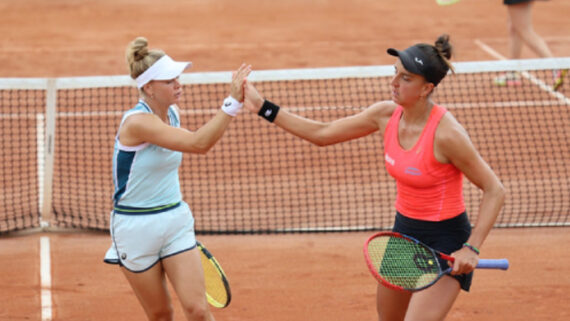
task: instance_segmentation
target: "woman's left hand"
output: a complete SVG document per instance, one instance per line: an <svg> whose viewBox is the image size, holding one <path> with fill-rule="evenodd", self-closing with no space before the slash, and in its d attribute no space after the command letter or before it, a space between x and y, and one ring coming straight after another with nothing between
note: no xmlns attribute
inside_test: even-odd
<svg viewBox="0 0 570 321"><path fill-rule="evenodd" d="M242 64L237 70L232 73L232 78L231 89L230 93L233 98L240 102L244 102L244 82L246 78L251 72L251 65Z"/></svg>

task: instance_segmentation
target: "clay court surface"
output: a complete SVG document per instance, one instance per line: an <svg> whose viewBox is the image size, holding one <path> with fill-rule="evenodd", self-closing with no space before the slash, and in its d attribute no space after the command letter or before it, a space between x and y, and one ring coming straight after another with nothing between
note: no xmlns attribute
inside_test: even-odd
<svg viewBox="0 0 570 321"><path fill-rule="evenodd" d="M233 291L232 303L226 309L214 311L217 320L271 320L280 321L303 320L335 320L375 320L375 300L376 282L366 269L362 253L362 245L369 233L344 233L336 234L233 236L204 236L200 238L217 256L229 277ZM565 255L568 238L567 228L537 228L533 229L498 229L493 231L482 250L485 257L508 257L512 267L507 271L477 271L471 293L462 293L447 320L567 320L570 314L567 308L567 293L570 289L570 280L568 276L569 256ZM55 313L54 320L145 320L144 314L122 274L116 267L102 264L102 256L109 246L109 237L104 234L74 233L70 234L48 234L51 241L53 306ZM40 320L39 255L39 233L34 235L3 238L0 242L0 259L2 263L0 302L0 320ZM181 311L176 304L177 320L183 320Z"/></svg>
<svg viewBox="0 0 570 321"><path fill-rule="evenodd" d="M284 0L278 1L186 0L167 1L129 0L5 0L0 3L0 59L3 63L0 77L57 77L125 74L124 50L128 42L140 35L148 37L151 47L160 47L176 59L194 61L193 71L225 71L234 69L242 62L251 63L255 69L303 68L391 64L394 60L384 53L387 47L404 48L416 42L432 42L440 33L450 33L456 48L455 61L494 60L507 55L506 11L500 0L465 0L450 7L438 7L433 0L353 0ZM361 246L369 233L199 236L203 243L216 255L228 274L233 292L233 300L228 308L214 311L217 320L279 321L300 320L314 321L375 320L375 295L376 283L365 267ZM145 320L144 314L122 274L116 267L103 264L101 259L109 245L109 236L102 232L79 232L69 233L33 233L3 236L0 240L0 320L41 320L40 287L40 237L50 239L53 320ZM477 271L471 293L462 293L446 320L565 320L570 318L567 301L570 284L570 258L567 254L568 227L494 229L482 249L482 258L508 257L511 263L510 271ZM556 56L568 56L570 52L569 0L553 0L535 3L534 15L535 28L546 40ZM175 301L176 320L183 320L180 308ZM524 58L536 57L525 48Z"/></svg>

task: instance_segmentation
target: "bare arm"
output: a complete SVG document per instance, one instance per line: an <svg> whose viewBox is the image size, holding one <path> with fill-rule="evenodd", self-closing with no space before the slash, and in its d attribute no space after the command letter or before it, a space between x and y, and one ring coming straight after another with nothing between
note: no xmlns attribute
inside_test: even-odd
<svg viewBox="0 0 570 321"><path fill-rule="evenodd" d="M194 132L181 128L177 128L170 126L162 121L159 117L153 114L138 114L128 117L121 128L119 135L121 143L128 146L134 146L146 142L178 151L203 154L210 150L222 136L231 121L234 117L230 116L226 112L219 110L213 118L196 131ZM239 101L243 101L243 84L247 76L251 70L251 66L247 66L243 63L238 70L233 73L230 94L233 98Z"/></svg>
<svg viewBox="0 0 570 321"><path fill-rule="evenodd" d="M203 154L210 150L221 137L233 118L220 110L216 114L216 115L200 128L194 132L181 128L172 127L165 123L156 115L143 113L130 116L126 120L121 129L119 136L122 144L133 146L145 142L160 146L169 149L184 152Z"/></svg>
<svg viewBox="0 0 570 321"><path fill-rule="evenodd" d="M302 117L280 108L274 123L288 132L319 146L324 146L339 143L367 135L384 128L393 111L396 106L393 102L387 101L374 104L357 114L342 118L329 122L322 122ZM250 82L246 82L245 91L245 107L252 112L257 114L265 100L257 90Z"/></svg>
<svg viewBox="0 0 570 321"><path fill-rule="evenodd" d="M451 163L456 167L475 185L483 192L479 208L478 218L468 242L475 247L480 248L491 230L504 203L505 195L505 190L499 179L490 167L482 158L476 150L464 128L448 113L442 120L436 136L436 156L445 160ZM454 253L457 264L454 265L454 272L461 273L468 273L477 265L477 257L474 252L466 248L464 248Z"/></svg>

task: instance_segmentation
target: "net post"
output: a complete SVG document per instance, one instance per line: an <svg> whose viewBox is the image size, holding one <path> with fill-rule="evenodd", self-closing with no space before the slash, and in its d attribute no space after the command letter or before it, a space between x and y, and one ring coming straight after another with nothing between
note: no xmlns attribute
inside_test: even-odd
<svg viewBox="0 0 570 321"><path fill-rule="evenodd" d="M51 78L47 80L46 101L45 130L43 151L43 171L39 172L43 174L42 185L43 185L41 199L40 227L43 229L49 228L52 214L52 197L53 175L54 158L55 136L57 93L56 78Z"/></svg>

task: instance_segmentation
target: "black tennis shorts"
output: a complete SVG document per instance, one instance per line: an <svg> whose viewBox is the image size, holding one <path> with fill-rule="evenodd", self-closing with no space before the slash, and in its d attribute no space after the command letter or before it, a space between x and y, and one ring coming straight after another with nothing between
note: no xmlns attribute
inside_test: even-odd
<svg viewBox="0 0 570 321"><path fill-rule="evenodd" d="M534 0L503 0L503 4L505 5L509 5L523 3L529 2Z"/></svg>
<svg viewBox="0 0 570 321"><path fill-rule="evenodd" d="M439 222L425 221L408 218L397 211L394 225L392 231L410 236L439 251L446 254L450 254L462 248L463 244L467 241L471 233L471 225L467 216L466 211L453 218ZM461 288L465 291L469 291L472 282L473 272L466 274L451 276L459 281ZM439 259L439 263L443 270L447 269L449 266L446 260Z"/></svg>

